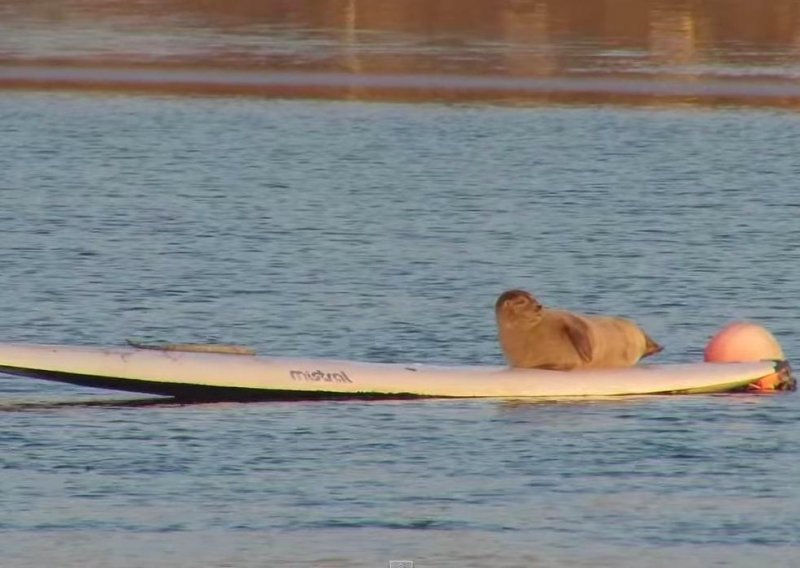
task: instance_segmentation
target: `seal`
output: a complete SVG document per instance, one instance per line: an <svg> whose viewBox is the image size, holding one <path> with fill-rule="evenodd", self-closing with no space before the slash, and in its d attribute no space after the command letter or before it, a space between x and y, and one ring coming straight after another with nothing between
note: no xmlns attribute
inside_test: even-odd
<svg viewBox="0 0 800 568"><path fill-rule="evenodd" d="M512 367L560 370L625 367L633 366L642 358L659 352L664 349L632 321L617 317L581 315L566 311L545 308L526 290L513 289L503 293L497 298L495 309L499 340L506 359Z"/></svg>

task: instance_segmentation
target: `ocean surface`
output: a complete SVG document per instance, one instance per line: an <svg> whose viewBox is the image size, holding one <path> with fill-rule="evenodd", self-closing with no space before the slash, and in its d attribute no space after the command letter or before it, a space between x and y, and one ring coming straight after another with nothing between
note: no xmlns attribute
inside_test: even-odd
<svg viewBox="0 0 800 568"><path fill-rule="evenodd" d="M757 19L736 1L727 18L704 3L647 2L649 29L665 30L663 22L691 22L696 49L676 68L663 66L657 41L638 49L637 20L595 30L595 17L569 18L548 1L528 5L549 23L551 43L535 35L519 41L485 31L486 12L465 10L464 21L434 42L417 19L392 29L375 15L356 43L381 72L405 77L455 61L479 61L473 45L494 45L497 52L562 54L556 76L569 79L592 52L614 70L602 80L623 86L626 72L640 77L644 60L656 79L703 82L757 77L787 87L780 105L746 98L636 101L544 101L523 96L513 106L470 97L375 103L369 94L311 99L248 91L221 96L116 85L81 84L84 69L146 69L159 53L188 74L196 63L175 45L143 41L127 51L121 47L148 26L120 4L86 0L67 4L83 15L100 9L96 36L79 33L88 20L59 16L53 2L4 3L4 25L18 33L0 35L0 80L8 69L68 70L77 82L71 85L0 84L0 116L0 341L117 346L126 340L245 343L263 354L427 363L500 364L492 304L505 288L526 287L548 306L632 317L667 348L653 362L699 361L709 336L731 320L759 321L776 335L790 360L800 356L800 332L794 310L800 296L800 116L791 111L796 47L796 2L776 2ZM795 566L800 555L800 410L797 394L657 397L551 402L510 400L336 401L190 405L0 375L0 564L5 568L267 567L386 567L393 560L410 560L419 567L620 567ZM322 15L296 8L286 22L245 2L190 17L190 3L166 2L150 38L178 38L181 46L215 45L208 76L223 77L231 45L252 47L255 33L289 47L269 67L331 72L328 62L307 70L312 53L323 61L350 19L336 20L338 2ZM457 73L487 81L514 75L504 67L478 71L465 62ZM233 54L247 68L261 52L243 49ZM396 70L388 63L398 51L412 55ZM531 79L544 69L540 60L522 75ZM529 15L523 2L503 13Z"/></svg>

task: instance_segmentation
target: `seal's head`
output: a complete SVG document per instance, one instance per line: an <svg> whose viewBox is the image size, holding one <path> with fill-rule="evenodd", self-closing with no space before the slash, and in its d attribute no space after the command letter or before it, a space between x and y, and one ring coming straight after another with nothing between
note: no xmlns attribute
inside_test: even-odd
<svg viewBox="0 0 800 568"><path fill-rule="evenodd" d="M518 289L513 289L504 292L498 297L495 307L495 311L498 322L505 322L509 323L534 325L540 321L542 317L542 306L529 292Z"/></svg>

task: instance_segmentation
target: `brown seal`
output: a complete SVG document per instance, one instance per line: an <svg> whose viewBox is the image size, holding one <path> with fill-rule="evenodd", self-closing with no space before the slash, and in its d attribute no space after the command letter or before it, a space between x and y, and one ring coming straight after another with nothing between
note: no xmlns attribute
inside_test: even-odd
<svg viewBox="0 0 800 568"><path fill-rule="evenodd" d="M499 296L495 308L500 343L507 360L512 367L562 370L625 367L634 366L641 358L660 352L664 348L652 339L632 321L617 317L589 316L545 308L529 293L523 290L514 289L505 292Z"/></svg>

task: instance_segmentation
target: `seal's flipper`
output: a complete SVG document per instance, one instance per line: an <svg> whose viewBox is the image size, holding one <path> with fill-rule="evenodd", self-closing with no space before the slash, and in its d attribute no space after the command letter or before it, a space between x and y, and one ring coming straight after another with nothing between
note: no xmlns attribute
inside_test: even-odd
<svg viewBox="0 0 800 568"><path fill-rule="evenodd" d="M663 351L664 347L656 342L650 337L646 333L644 334L645 340L645 349L642 357L645 357L653 355Z"/></svg>
<svg viewBox="0 0 800 568"><path fill-rule="evenodd" d="M578 354L583 361L588 363L592 360L593 352L593 347L589 325L583 320L577 317L570 317L564 321L564 328L567 336L575 348Z"/></svg>

